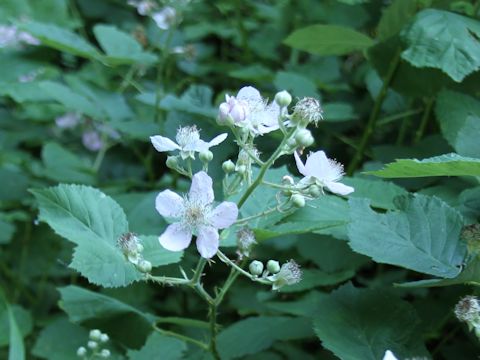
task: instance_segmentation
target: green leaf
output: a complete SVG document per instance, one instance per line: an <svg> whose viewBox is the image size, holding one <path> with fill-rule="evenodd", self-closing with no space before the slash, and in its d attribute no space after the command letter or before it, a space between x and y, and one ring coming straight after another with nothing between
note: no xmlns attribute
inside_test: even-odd
<svg viewBox="0 0 480 360"><path fill-rule="evenodd" d="M421 337L416 332L419 320L412 306L408 303L392 295L384 289L377 289L371 290L354 288L351 284L347 284L334 291L328 296L320 297L317 304L317 310L313 317L315 331L322 342L322 345L331 351L342 360L375 360L382 359L387 349L391 350L398 358L428 355L421 341Z"/></svg>
<svg viewBox="0 0 480 360"><path fill-rule="evenodd" d="M60 317L52 322L43 329L37 339L33 348L32 353L36 356L44 359L53 360L78 360L78 356L76 354L77 349L81 346L84 346L88 338L88 331L80 326L70 323L66 317Z"/></svg>
<svg viewBox="0 0 480 360"><path fill-rule="evenodd" d="M163 360L179 360L184 358L184 354L187 349L186 343L178 339L159 334L158 332L155 332L150 335L145 344L139 351L131 350L128 351L128 358L131 360L148 360L160 358Z"/></svg>
<svg viewBox="0 0 480 360"><path fill-rule="evenodd" d="M385 178L405 178L418 177L441 176L480 176L480 159L464 157L454 153L452 153L421 160L413 159L401 159L397 160L393 163L387 164L384 169L367 172L365 173Z"/></svg>
<svg viewBox="0 0 480 360"><path fill-rule="evenodd" d="M40 88L53 98L55 100L65 106L68 111L75 111L92 117L98 119L100 119L104 117L102 110L86 97L80 94L75 92L68 87L62 84L51 81L44 81L39 84Z"/></svg>
<svg viewBox="0 0 480 360"><path fill-rule="evenodd" d="M290 340L306 338L311 336L311 326L308 319L283 317L253 317L247 319L241 320L232 325L220 332L217 338L218 349L222 359L232 359L259 352L268 348L277 340Z"/></svg>
<svg viewBox="0 0 480 360"><path fill-rule="evenodd" d="M60 182L74 182L79 183L92 184L95 182L94 173L91 166L88 162L81 159L75 154L64 148L60 145L56 143L46 143L42 150L42 158L45 165L45 176L53 180Z"/></svg>
<svg viewBox="0 0 480 360"><path fill-rule="evenodd" d="M290 92L293 96L301 98L304 97L314 97L318 98L319 96L316 89L317 87L314 81L310 78L299 73L293 72L279 71L276 75L273 82L277 90L286 90Z"/></svg>
<svg viewBox="0 0 480 360"><path fill-rule="evenodd" d="M394 0L383 12L378 27L378 36L379 40L384 40L400 32L406 23L410 21L417 11L418 5L419 0Z"/></svg>
<svg viewBox="0 0 480 360"><path fill-rule="evenodd" d="M313 269L302 270L302 278L300 282L296 284L283 287L278 291L285 293L290 293L303 291L319 287L331 286L345 281L355 276L355 272L351 270L346 270L334 273L328 273L321 270Z"/></svg>
<svg viewBox="0 0 480 360"><path fill-rule="evenodd" d="M2 213L0 213L0 244L6 244L10 242L16 229L14 225L1 218Z"/></svg>
<svg viewBox="0 0 480 360"><path fill-rule="evenodd" d="M29 33L40 40L44 46L48 46L54 49L72 54L78 56L90 59L97 59L101 56L97 49L83 38L71 31L61 27L51 24L49 24L33 21L18 24L21 29Z"/></svg>
<svg viewBox="0 0 480 360"><path fill-rule="evenodd" d="M349 243L353 250L370 257L377 262L396 265L424 273L446 278L453 278L459 274L461 266L466 254L466 245L459 240L463 222L461 215L455 210L439 199L416 194L416 195L398 197L395 204L398 210L382 214L376 213L370 209L368 199L353 199L349 200L351 221L348 228Z"/></svg>
<svg viewBox="0 0 480 360"><path fill-rule="evenodd" d="M324 115L324 121L329 122L339 122L356 120L360 117L355 112L353 107L350 103L338 102L336 103L328 103L323 105Z"/></svg>
<svg viewBox="0 0 480 360"><path fill-rule="evenodd" d="M11 314L12 313L22 338L30 334L33 328L33 321L30 313L22 307L17 305L10 305ZM0 305L0 347L8 345L11 339L10 328L11 324L10 313L7 308Z"/></svg>
<svg viewBox="0 0 480 360"><path fill-rule="evenodd" d="M0 202L5 201L15 201L19 200L23 198L27 195L27 189L29 180L25 174L13 168L0 167L0 179L2 179L2 186L0 186Z"/></svg>
<svg viewBox="0 0 480 360"><path fill-rule="evenodd" d="M402 53L402 57L416 67L431 67L440 69L457 82L461 82L466 76L480 69L480 48L479 44L480 30L480 24L477 20L446 11L434 9L426 9L417 14L411 26L402 33L402 37L408 43L408 48Z"/></svg>
<svg viewBox="0 0 480 360"><path fill-rule="evenodd" d="M322 25L316 24L295 31L284 40L285 44L299 50L303 50L313 54L322 55L344 55L356 51L365 50L374 44L374 41L369 37L352 29L346 27L334 25Z"/></svg>
<svg viewBox="0 0 480 360"><path fill-rule="evenodd" d="M8 318L9 338L8 344L9 342L8 360L21 360L25 359L25 350L24 346L23 337L18 326L17 322L11 307L7 300L5 296L2 288L0 288L0 310L2 310L6 313Z"/></svg>
<svg viewBox="0 0 480 360"><path fill-rule="evenodd" d="M478 140L478 136L480 120L480 102L474 98L467 95L451 91L442 91L437 98L435 110L436 116L439 120L443 135L447 140L455 149L460 155L480 158L480 143Z"/></svg>
<svg viewBox="0 0 480 360"><path fill-rule="evenodd" d="M103 25L101 24L94 27L93 31L99 43L108 56L104 59L109 63L115 65L136 63L145 64L152 64L158 60L157 56L143 51L142 46L131 35L120 30L116 27L111 25Z"/></svg>

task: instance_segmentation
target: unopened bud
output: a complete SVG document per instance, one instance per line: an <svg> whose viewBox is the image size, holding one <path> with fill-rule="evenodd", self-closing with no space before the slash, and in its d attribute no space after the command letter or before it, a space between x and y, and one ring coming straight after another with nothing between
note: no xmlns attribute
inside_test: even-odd
<svg viewBox="0 0 480 360"><path fill-rule="evenodd" d="M263 263L257 260L255 260L251 262L249 266L249 270L252 275L258 276L262 274L264 267Z"/></svg>
<svg viewBox="0 0 480 360"><path fill-rule="evenodd" d="M176 156L168 156L166 162L166 166L171 169L176 169L178 166L178 160Z"/></svg>
<svg viewBox="0 0 480 360"><path fill-rule="evenodd" d="M317 185L311 185L308 190L308 193L311 197L316 198L322 195L322 191L320 187Z"/></svg>
<svg viewBox="0 0 480 360"><path fill-rule="evenodd" d="M287 107L291 102L292 101L292 97L286 90L279 92L275 95L275 102L281 107Z"/></svg>
<svg viewBox="0 0 480 360"><path fill-rule="evenodd" d="M91 341L93 340L89 341L88 342L87 344L88 348L92 349L92 350L97 348L98 347L98 343L95 341Z"/></svg>
<svg viewBox="0 0 480 360"><path fill-rule="evenodd" d="M279 272L280 270L280 265L278 261L273 260L269 260L267 263L267 269L270 273L275 274Z"/></svg>
<svg viewBox="0 0 480 360"><path fill-rule="evenodd" d="M292 177L288 175L286 175L282 177L282 184L287 185L294 185L294 181Z"/></svg>
<svg viewBox="0 0 480 360"><path fill-rule="evenodd" d="M213 157L213 153L211 151L208 150L200 152L199 157L202 162L207 163L211 161L212 161Z"/></svg>
<svg viewBox="0 0 480 360"><path fill-rule="evenodd" d="M149 261L145 260L140 260L137 266L140 271L144 273L150 273L152 269L152 265Z"/></svg>
<svg viewBox="0 0 480 360"><path fill-rule="evenodd" d="M303 195L299 194L293 194L291 198L292 203L295 207L300 208L305 206L305 199Z"/></svg>
<svg viewBox="0 0 480 360"><path fill-rule="evenodd" d="M307 147L311 146L314 142L314 139L310 131L306 129L300 129L295 136L295 138L296 142L299 147Z"/></svg>
<svg viewBox="0 0 480 360"><path fill-rule="evenodd" d="M99 341L102 334L100 330L96 329L94 329L90 331L89 336L90 339L95 341Z"/></svg>
<svg viewBox="0 0 480 360"><path fill-rule="evenodd" d="M105 343L109 341L109 336L107 334L103 333L104 334L101 334L100 338L100 342Z"/></svg>
<svg viewBox="0 0 480 360"><path fill-rule="evenodd" d="M223 171L228 174L229 173L233 172L235 169L235 164L230 160L226 160L228 161L223 162L222 167Z"/></svg>
<svg viewBox="0 0 480 360"><path fill-rule="evenodd" d="M237 165L235 169L239 174L243 175L246 171L247 169L245 165Z"/></svg>
<svg viewBox="0 0 480 360"><path fill-rule="evenodd" d="M87 353L87 349L84 347L82 346L78 348L76 353L78 357L85 357Z"/></svg>
<svg viewBox="0 0 480 360"><path fill-rule="evenodd" d="M103 349L99 354L100 357L105 358L109 358L111 354L111 352L107 349Z"/></svg>

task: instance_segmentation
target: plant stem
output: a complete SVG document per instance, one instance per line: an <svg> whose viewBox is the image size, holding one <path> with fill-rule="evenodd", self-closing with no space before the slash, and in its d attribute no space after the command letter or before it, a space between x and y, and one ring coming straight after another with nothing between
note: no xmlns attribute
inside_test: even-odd
<svg viewBox="0 0 480 360"><path fill-rule="evenodd" d="M435 98L431 97L426 100L426 104L424 112L418 129L415 134L414 141L413 141L415 144L419 142L423 136L429 120L430 118L431 110L432 110Z"/></svg>
<svg viewBox="0 0 480 360"><path fill-rule="evenodd" d="M177 338L184 341L189 342L196 345L205 350L209 349L208 345L200 341L187 336L170 331L162 329L158 327L154 324L153 326L154 330L161 333L161 334Z"/></svg>
<svg viewBox="0 0 480 360"><path fill-rule="evenodd" d="M363 133L358 149L348 167L347 174L352 175L354 170L356 169L363 159L364 152L375 129L378 117L380 113L383 102L387 94L389 86L393 79L400 61L400 50L398 50L391 62L384 81L382 87L375 100L374 106L368 120L367 125Z"/></svg>
<svg viewBox="0 0 480 360"><path fill-rule="evenodd" d="M220 360L221 358L218 352L218 350L216 344L217 328L216 324L217 310L217 304L214 302L210 304L209 312L210 324L210 333L211 335L210 340L209 349L212 354L214 358Z"/></svg>

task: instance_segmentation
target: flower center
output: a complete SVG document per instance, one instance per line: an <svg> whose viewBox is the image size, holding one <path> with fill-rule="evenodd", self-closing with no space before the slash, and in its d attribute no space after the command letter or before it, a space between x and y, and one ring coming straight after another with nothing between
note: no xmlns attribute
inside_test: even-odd
<svg viewBox="0 0 480 360"><path fill-rule="evenodd" d="M184 205L184 211L182 215L182 222L193 230L197 229L200 226L209 224L209 220L211 209L210 205L207 205L193 199L186 198Z"/></svg>
<svg viewBox="0 0 480 360"><path fill-rule="evenodd" d="M193 144L199 141L200 137L199 131L196 126L188 126L186 127L181 127L177 130L176 139L177 142L180 147L184 148L186 145Z"/></svg>

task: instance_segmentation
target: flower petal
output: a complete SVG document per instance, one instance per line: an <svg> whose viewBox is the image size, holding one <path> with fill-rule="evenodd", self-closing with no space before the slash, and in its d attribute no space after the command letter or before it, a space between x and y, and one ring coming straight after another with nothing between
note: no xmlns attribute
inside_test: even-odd
<svg viewBox="0 0 480 360"><path fill-rule="evenodd" d="M236 97L239 100L244 100L248 102L251 101L258 101L262 102L263 100L259 91L255 88L251 86L247 86L240 89Z"/></svg>
<svg viewBox="0 0 480 360"><path fill-rule="evenodd" d="M184 201L182 197L174 192L170 190L164 190L158 194L155 201L155 205L156 209L162 217L173 218L178 218L181 214L184 208Z"/></svg>
<svg viewBox="0 0 480 360"><path fill-rule="evenodd" d="M192 182L189 193L189 199L199 201L204 204L209 204L213 202L214 198L213 186L211 178L206 172L202 171L195 174L192 179Z"/></svg>
<svg viewBox="0 0 480 360"><path fill-rule="evenodd" d="M297 167L298 171L303 175L305 176L309 176L308 171L307 173L306 168L296 150L294 153L295 160Z"/></svg>
<svg viewBox="0 0 480 360"><path fill-rule="evenodd" d="M196 242L197 248L202 257L209 259L215 255L218 250L219 244L219 236L218 232L214 227L204 226L199 228Z"/></svg>
<svg viewBox="0 0 480 360"><path fill-rule="evenodd" d="M238 208L236 204L232 202L222 202L212 211L210 220L212 224L215 228L222 229L226 228L233 224L237 220L238 214Z"/></svg>
<svg viewBox="0 0 480 360"><path fill-rule="evenodd" d="M228 135L227 133L223 133L215 137L209 142L208 141L208 146L210 147L218 145L224 141L227 137Z"/></svg>
<svg viewBox="0 0 480 360"><path fill-rule="evenodd" d="M331 191L333 193L341 195L347 195L353 192L354 192L354 188L337 182L329 182L324 185L329 189L327 190Z"/></svg>
<svg viewBox="0 0 480 360"><path fill-rule="evenodd" d="M159 237L159 241L162 246L166 249L172 251L180 251L188 247L191 241L192 237L192 232L186 227L179 223L173 223L167 227L163 234Z"/></svg>
<svg viewBox="0 0 480 360"><path fill-rule="evenodd" d="M156 136L151 136L150 139L152 144L158 152L163 152L181 149L179 148L181 147L168 138L158 135Z"/></svg>
<svg viewBox="0 0 480 360"><path fill-rule="evenodd" d="M387 350L384 355L383 360L398 360L393 353L389 350Z"/></svg>
<svg viewBox="0 0 480 360"><path fill-rule="evenodd" d="M329 173L330 164L326 155L324 151L318 151L312 153L308 156L305 164L305 168L308 175L316 177L321 180L324 180L326 173Z"/></svg>

